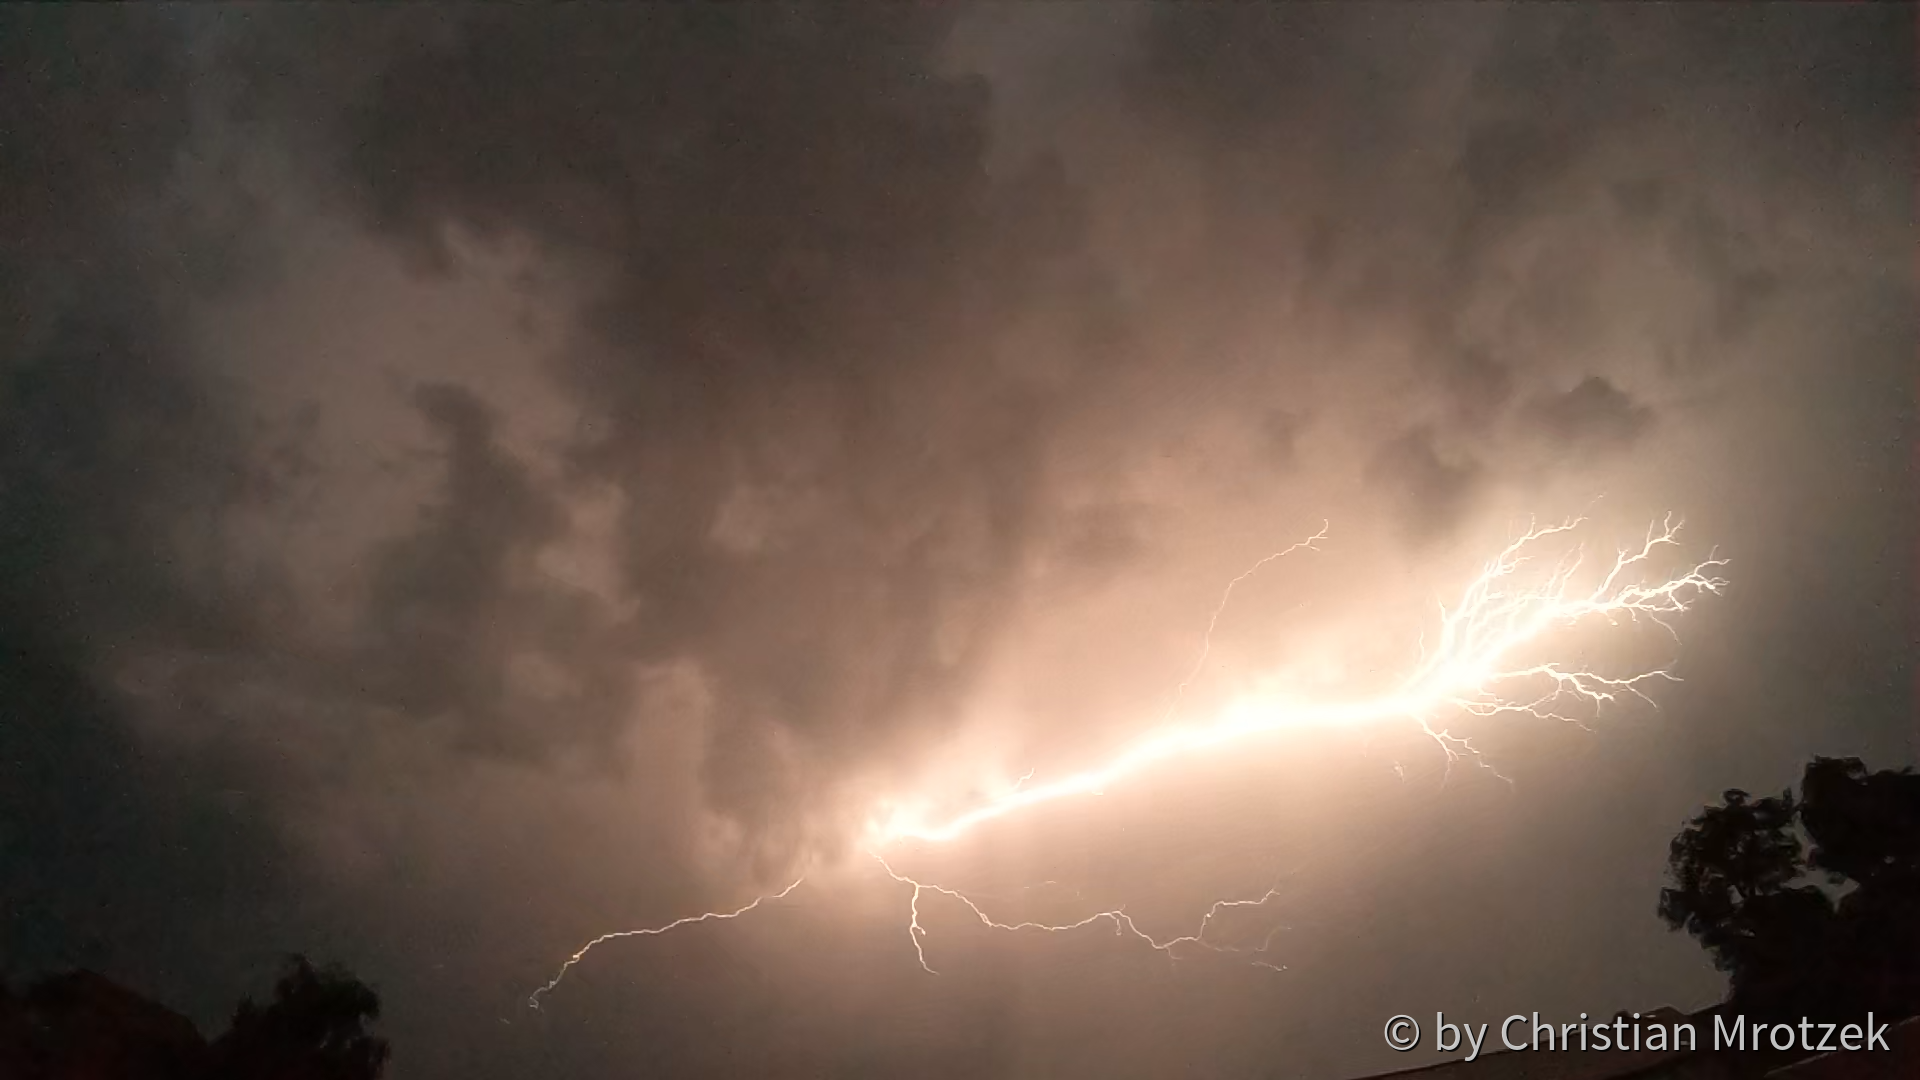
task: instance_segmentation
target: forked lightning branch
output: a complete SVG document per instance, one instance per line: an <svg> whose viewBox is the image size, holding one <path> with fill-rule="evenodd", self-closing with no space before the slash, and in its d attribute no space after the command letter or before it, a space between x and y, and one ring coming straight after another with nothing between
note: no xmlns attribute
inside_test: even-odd
<svg viewBox="0 0 1920 1080"><path fill-rule="evenodd" d="M1479 754L1469 739L1451 733L1449 718L1581 721L1602 706L1628 696L1650 702L1649 687L1677 677L1666 667L1620 672L1596 670L1540 654L1554 633L1590 623L1609 628L1645 621L1672 633L1672 620L1703 594L1718 593L1728 582L1718 574L1727 561L1712 554L1675 572L1660 568L1678 549L1679 524L1670 515L1607 559L1593 560L1572 538L1585 519L1527 529L1486 562L1424 637L1420 660L1393 685L1371 696L1325 701L1268 688L1236 698L1201 721L1163 724L1097 759L1082 771L1053 778L1027 778L956 812L934 814L935 799L913 792L875 806L859 844L892 881L911 888L906 930L920 965L930 972L920 902L935 898L962 905L990 929L1060 934L1099 924L1172 956L1190 950L1249 954L1261 966L1282 969L1265 957L1273 935L1258 947L1229 947L1208 939L1212 919L1227 908L1263 906L1276 895L1216 901L1191 933L1158 937L1143 930L1122 910L1102 911L1062 924L998 921L963 892L908 876L883 854L909 846L926 850L1047 804L1102 793L1145 771L1174 768L1194 755L1282 731L1409 724L1432 740L1449 761ZM621 938L657 935L694 924L735 919L800 887L798 880L738 908L692 915L661 926L602 934L583 945L529 999L535 1008L595 946ZM1230 583L1200 642L1200 656L1180 690L1197 675L1233 585L1283 555L1313 547L1328 535L1322 531L1263 559Z"/></svg>

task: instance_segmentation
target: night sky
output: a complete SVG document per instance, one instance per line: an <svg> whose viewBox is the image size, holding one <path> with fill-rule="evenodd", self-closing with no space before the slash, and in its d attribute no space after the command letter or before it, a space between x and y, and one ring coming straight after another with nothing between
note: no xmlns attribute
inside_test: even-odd
<svg viewBox="0 0 1920 1080"><path fill-rule="evenodd" d="M584 1076L1341 1077L1422 1063L1383 1047L1386 1016L1704 1007L1725 989L1703 951L1654 915L1671 835L1725 788L1780 791L1816 752L1889 768L1915 761L1913 9L1906 5L1092 5L0 8L0 969L14 979L89 966L218 1030L238 996L265 991L286 952L342 963L380 990L396 1080ZM1326 524L1326 538L1240 582L1178 707L1201 716L1262 675L1298 686L1377 688L1412 663L1438 609L1519 527L1585 514L1581 537L1603 558L1670 512L1685 523L1676 557L1724 556L1727 589L1659 627L1577 627L1553 655L1610 670L1670 664L1678 680L1568 722L1442 717L1479 749L1455 762L1411 720L1266 737L896 857L903 872L968 892L1001 919L1067 922L1120 906L1158 934L1186 933L1217 898L1277 895L1218 929L1284 971L1204 952L1173 960L1101 923L1068 933L996 932L941 896L920 899L928 975L908 931L910 896L861 850L864 817L890 792L937 790L964 803L991 785L1078 771L1161 721L1229 580ZM599 946L534 1011L526 997L594 935L742 905L807 874L806 885L736 921Z"/></svg>

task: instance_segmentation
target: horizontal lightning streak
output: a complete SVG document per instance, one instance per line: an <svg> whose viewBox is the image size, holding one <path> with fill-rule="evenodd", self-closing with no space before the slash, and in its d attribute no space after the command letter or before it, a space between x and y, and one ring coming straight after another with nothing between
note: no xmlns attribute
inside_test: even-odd
<svg viewBox="0 0 1920 1080"><path fill-rule="evenodd" d="M1259 947L1251 948L1219 945L1204 939L1214 919L1226 909L1263 906L1279 894L1278 888L1271 888L1260 898L1216 901L1202 918L1200 925L1194 933L1158 939L1140 928L1124 908L1101 911L1070 923L1050 924L1031 921L1004 923L991 918L974 899L955 889L919 880L898 871L880 854L869 851L870 855L894 881L911 887L908 931L921 967L930 974L937 974L926 958L923 940L928 931L920 924L920 899L924 893L932 892L954 899L964 906L986 927L1006 931L1030 930L1051 933L1072 931L1105 921L1113 925L1116 935L1130 934L1176 960L1176 946L1190 945L1221 954L1242 953L1265 954L1270 947L1273 937L1285 927L1271 929ZM1256 960L1256 965L1279 971L1285 970L1284 966Z"/></svg>
<svg viewBox="0 0 1920 1080"><path fill-rule="evenodd" d="M1452 609L1443 608L1438 643L1395 690L1376 697L1344 702L1299 703L1260 693L1231 702L1210 724L1162 729L1119 752L1102 765L1049 782L1023 785L941 821L923 821L912 811L894 807L890 816L869 826L874 846L909 840L938 843L954 840L980 825L1032 807L1070 797L1101 793L1111 783L1177 756L1276 731L1308 727L1351 726L1396 718L1413 720L1452 758L1474 751L1471 743L1433 726L1432 717L1449 707L1480 717L1517 713L1578 722L1552 709L1561 699L1576 698L1598 706L1627 693L1646 699L1640 685L1652 679L1676 679L1664 668L1619 678L1549 663L1509 666L1509 657L1547 632L1594 618L1647 618L1672 631L1663 617L1687 610L1689 597L1701 592L1716 593L1728 583L1712 573L1727 562L1711 555L1686 573L1654 585L1628 583L1629 573L1649 560L1657 548L1677 543L1678 528L1671 516L1651 528L1638 548L1621 548L1601 582L1586 594L1571 593L1571 580L1583 563L1579 553L1562 559L1539 586L1507 591L1528 559L1527 549L1542 539L1574 530L1584 519L1528 530L1486 565ZM1546 679L1548 688L1530 701L1514 701L1495 692L1503 684L1527 678ZM1317 536L1288 550L1310 545Z"/></svg>
<svg viewBox="0 0 1920 1080"><path fill-rule="evenodd" d="M1451 609L1442 603L1436 645L1421 636L1420 660L1395 688L1374 698L1308 704L1261 692L1234 700L1206 725L1163 727L1186 689L1199 676L1211 651L1212 637L1236 586L1279 557L1314 546L1327 536L1327 527L1299 543L1268 555L1228 583L1209 620L1195 664L1174 691L1159 729L1094 768L1030 787L1031 770L1004 793L943 820L927 821L900 804L886 805L868 827L866 852L898 883L912 888L907 929L922 968L933 973L925 954L919 902L929 892L958 901L991 929L1061 933L1105 922L1175 959L1180 946L1224 953L1264 954L1281 928L1272 929L1258 949L1224 946L1205 939L1214 919L1227 909L1263 906L1278 894L1274 889L1255 899L1215 901L1194 933L1159 939L1141 929L1122 907L1067 923L1001 922L990 917L973 898L957 890L902 874L878 850L907 839L936 844L953 840L986 823L1063 798L1101 793L1108 784L1180 755L1283 729L1354 725L1409 718L1453 760L1477 752L1471 742L1434 726L1434 717L1447 709L1481 718L1513 714L1580 723L1555 709L1568 698L1596 709L1626 694L1651 702L1642 685L1656 679L1678 681L1665 667L1617 677L1553 662L1515 663L1512 655L1554 630L1601 617L1612 623L1646 618L1673 634L1668 617L1688 610L1688 601L1702 593L1717 594L1728 582L1715 573L1728 562L1711 554L1688 571L1651 585L1632 580L1660 548L1676 545L1679 527L1670 516L1649 529L1639 546L1620 548L1599 583L1585 594L1573 591L1572 581L1584 561L1580 549L1560 559L1538 584L1524 588L1517 580L1534 544L1583 525L1584 517L1526 530L1483 567ZM582 945L528 1001L534 1009L594 947L613 939L664 934L690 924L734 919L796 890L799 880L731 911L711 911L655 927L604 934ZM1502 688L1525 680L1545 684L1530 700L1505 696ZM1257 965L1283 971L1284 966L1257 959Z"/></svg>

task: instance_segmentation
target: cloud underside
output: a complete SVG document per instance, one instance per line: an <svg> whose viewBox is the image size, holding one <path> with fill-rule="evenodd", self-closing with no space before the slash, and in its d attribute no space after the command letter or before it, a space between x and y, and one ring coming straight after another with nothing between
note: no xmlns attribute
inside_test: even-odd
<svg viewBox="0 0 1920 1080"><path fill-rule="evenodd" d="M931 754L956 729L1003 639L1062 565L1094 582L1123 581L1169 543L1151 469L1198 432L1228 432L1201 471L1339 491L1356 518L1391 520L1408 559L1445 542L1501 497L1628 462L1681 404L1729 381L1776 308L1835 272L1768 226L1775 204L1885 179L1901 120L1876 65L1834 67L1896 15L1568 8L1373 14L1307 7L1154 10L1106 74L1108 111L1050 154L996 155L1012 104L943 53L954 14L902 9L678 7L279 14L254 20L12 11L0 101L23 154L6 169L7 356L0 407L0 554L8 635L103 681L121 677L129 654L174 657L139 705L197 729L286 730L319 747L406 730L451 755L541 764L580 753L606 760L645 718L647 672L692 672L704 808L788 854L843 778ZM432 490L359 553L355 610L340 636L316 637L290 552L228 552L231 519L289 514L331 463L284 423L263 431L243 390L194 356L199 311L248 277L249 259L299 276L205 204L257 182L213 167L218 151L243 164L260 154L301 177L303 209L401 254L424 282L471 273L459 245L515 249L535 272L565 279L565 332L525 364L563 400L571 423L538 462L504 435L524 407L420 366L384 383L433 457ZM556 579L549 563L592 499L607 505L611 579L588 586ZM1797 218L1794 227L1845 228L1838 209ZM264 341L256 373L279 379Z"/></svg>

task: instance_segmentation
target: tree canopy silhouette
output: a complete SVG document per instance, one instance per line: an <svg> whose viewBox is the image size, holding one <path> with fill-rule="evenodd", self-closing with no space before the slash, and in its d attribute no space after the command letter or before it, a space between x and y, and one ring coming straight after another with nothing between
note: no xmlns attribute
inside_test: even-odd
<svg viewBox="0 0 1920 1080"><path fill-rule="evenodd" d="M1662 890L1658 911L1670 927L1691 933L1731 977L1731 1002L1754 1015L1834 1015L1870 1009L1898 1017L1920 1012L1920 777L1911 768L1870 773L1858 759L1815 758L1805 769L1797 798L1792 790L1757 799L1742 790L1726 791L1722 805L1707 807L1676 835L1669 854L1673 886Z"/></svg>
<svg viewBox="0 0 1920 1080"><path fill-rule="evenodd" d="M366 1027L379 1016L380 1004L375 991L339 967L315 968L305 957L295 955L274 988L273 999L263 1007L244 999L235 1011L229 1030L214 1043L210 1080L251 1080L269 1077L284 1080L378 1080L391 1051L385 1040L369 1034Z"/></svg>
<svg viewBox="0 0 1920 1080"><path fill-rule="evenodd" d="M375 991L339 968L317 969L303 957L294 956L275 986L272 998L265 1006L244 999L235 1011L230 1029L209 1045L188 1019L93 972L79 971L46 977L17 996L0 983L0 1076L25 1080L70 1080L109 1076L125 1080L379 1080L389 1056L388 1044L366 1030L380 1011Z"/></svg>

